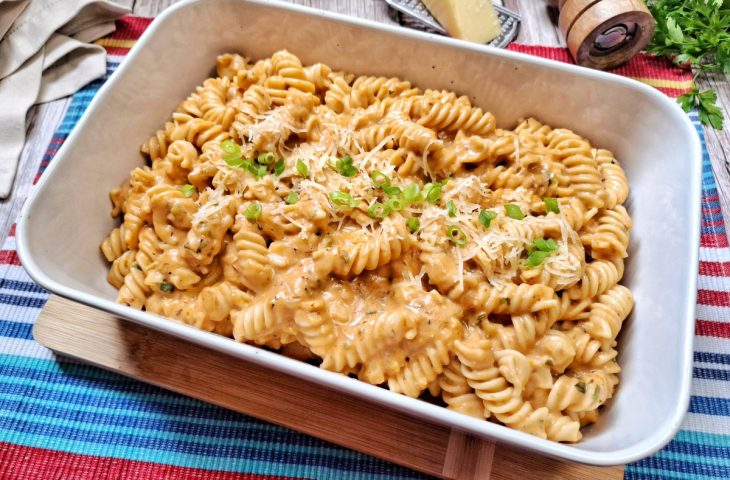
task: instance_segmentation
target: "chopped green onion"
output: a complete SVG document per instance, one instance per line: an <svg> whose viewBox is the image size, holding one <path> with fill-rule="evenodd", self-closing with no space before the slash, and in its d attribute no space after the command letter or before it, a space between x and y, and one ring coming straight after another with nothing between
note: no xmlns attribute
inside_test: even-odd
<svg viewBox="0 0 730 480"><path fill-rule="evenodd" d="M306 164L300 159L298 159L296 165L296 169L300 176L307 178L309 177L309 170Z"/></svg>
<svg viewBox="0 0 730 480"><path fill-rule="evenodd" d="M550 253L551 252L536 250L530 253L525 263L526 267L535 267L541 265Z"/></svg>
<svg viewBox="0 0 730 480"><path fill-rule="evenodd" d="M189 198L196 194L198 192L197 191L196 187L190 184L187 184L180 187L180 190L184 196L184 197Z"/></svg>
<svg viewBox="0 0 730 480"><path fill-rule="evenodd" d="M383 219L391 213L391 207L388 205L384 205L378 202L375 202L369 207L368 211L368 215L373 218Z"/></svg>
<svg viewBox="0 0 730 480"><path fill-rule="evenodd" d="M267 166L265 165L258 165L251 164L250 168L249 166L249 171L258 179L260 179L264 177L268 171Z"/></svg>
<svg viewBox="0 0 730 480"><path fill-rule="evenodd" d="M333 204L339 206L347 206L353 208L358 204L357 200L354 200L350 194L338 191L329 193L330 198Z"/></svg>
<svg viewBox="0 0 730 480"><path fill-rule="evenodd" d="M423 192L427 201L432 204L438 202L442 194L442 184L437 182L438 183L428 183L424 185Z"/></svg>
<svg viewBox="0 0 730 480"><path fill-rule="evenodd" d="M160 283L159 287L160 291L167 293L173 293L175 289L174 285L171 284L164 280Z"/></svg>
<svg viewBox="0 0 730 480"><path fill-rule="evenodd" d="M240 153L238 154L224 154L223 159L229 166L235 167L244 168L246 160L242 159Z"/></svg>
<svg viewBox="0 0 730 480"><path fill-rule="evenodd" d="M401 190L399 187L395 186L383 186L382 189L386 194L392 196L396 196L401 194Z"/></svg>
<svg viewBox="0 0 730 480"><path fill-rule="evenodd" d="M541 251L546 252L550 252L554 251L558 249L558 244L551 238L546 239L542 238L538 238L533 241L532 249Z"/></svg>
<svg viewBox="0 0 730 480"><path fill-rule="evenodd" d="M411 233L414 233L420 229L420 222L419 218L413 217L411 217L407 219L406 223L408 228Z"/></svg>
<svg viewBox="0 0 730 480"><path fill-rule="evenodd" d="M260 153L257 158L257 162L262 165L268 165L275 161L275 156L273 152L266 152L264 153Z"/></svg>
<svg viewBox="0 0 730 480"><path fill-rule="evenodd" d="M244 211L244 215L246 219L250 221L254 221L258 219L261 215L262 211L262 205L257 202L252 202Z"/></svg>
<svg viewBox="0 0 730 480"><path fill-rule="evenodd" d="M459 227L455 226L449 226L447 229L447 235L449 240L457 245L462 246L467 243L467 238L465 234Z"/></svg>
<svg viewBox="0 0 730 480"><path fill-rule="evenodd" d="M353 160L350 156L346 156L337 159L336 165L336 169L342 176L349 177L353 177L358 173L357 168L353 164Z"/></svg>
<svg viewBox="0 0 730 480"><path fill-rule="evenodd" d="M521 220L525 218L525 214L524 214L519 206L511 204L504 205L506 215L511 218L518 220Z"/></svg>
<svg viewBox="0 0 730 480"><path fill-rule="evenodd" d="M381 172L377 171L370 172L370 174L373 184L377 187L381 188L385 187L390 186L391 183L390 178Z"/></svg>
<svg viewBox="0 0 730 480"><path fill-rule="evenodd" d="M402 211L406 206L406 204L399 198L392 198L388 199L387 204L391 209L393 211L397 211L395 212Z"/></svg>
<svg viewBox="0 0 730 480"><path fill-rule="evenodd" d="M295 204L297 203L299 199L299 195L294 191L290 191L285 200L287 204Z"/></svg>
<svg viewBox="0 0 730 480"><path fill-rule="evenodd" d="M449 217L455 217L456 215L456 208L455 203L451 200L450 199L447 203L447 213Z"/></svg>
<svg viewBox="0 0 730 480"><path fill-rule="evenodd" d="M274 168L274 173L277 177L281 176L285 169L285 163L284 158L281 158L275 163Z"/></svg>
<svg viewBox="0 0 730 480"><path fill-rule="evenodd" d="M586 384L582 382L579 382L575 384L575 387L580 393L585 394L586 392Z"/></svg>
<svg viewBox="0 0 730 480"><path fill-rule="evenodd" d="M402 195L403 200L408 203L414 203L423 200L423 196L421 194L419 185L415 183L411 183L403 190Z"/></svg>
<svg viewBox="0 0 730 480"><path fill-rule="evenodd" d="M556 198L550 197L545 197L544 200L545 205L548 212L559 214L560 210L558 202Z"/></svg>
<svg viewBox="0 0 730 480"><path fill-rule="evenodd" d="M493 211L487 210L482 210L478 217L479 222L486 228L490 228L489 227L492 221L497 217L497 213Z"/></svg>
<svg viewBox="0 0 730 480"><path fill-rule="evenodd" d="M220 144L221 151L225 154L240 156L241 152L240 146L234 142L230 140L223 140Z"/></svg>

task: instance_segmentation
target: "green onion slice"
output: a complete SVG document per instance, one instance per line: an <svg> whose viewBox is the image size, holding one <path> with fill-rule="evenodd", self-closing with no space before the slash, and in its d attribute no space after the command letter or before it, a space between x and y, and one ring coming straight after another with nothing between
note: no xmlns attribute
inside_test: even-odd
<svg viewBox="0 0 730 480"><path fill-rule="evenodd" d="M480 224L486 228L490 228L489 227L492 221L499 215L495 212L490 210L482 210L478 217Z"/></svg>
<svg viewBox="0 0 730 480"><path fill-rule="evenodd" d="M277 177L281 176L285 169L285 162L284 158L281 158L275 163L274 168L274 173Z"/></svg>
<svg viewBox="0 0 730 480"><path fill-rule="evenodd" d="M467 238L465 234L459 227L455 226L449 226L447 229L447 235L450 241L451 241L457 245L462 246L467 243Z"/></svg>
<svg viewBox="0 0 730 480"><path fill-rule="evenodd" d="M334 205L341 206L348 206L352 208L357 205L357 201L353 199L351 195L344 192L336 191L329 194L331 200Z"/></svg>
<svg viewBox="0 0 730 480"><path fill-rule="evenodd" d="M456 208L455 203L451 200L450 199L447 203L447 213L449 217L455 217L456 215Z"/></svg>
<svg viewBox="0 0 730 480"><path fill-rule="evenodd" d="M406 206L405 202L399 198L392 198L388 199L387 204L391 209L393 211L402 211Z"/></svg>
<svg viewBox="0 0 730 480"><path fill-rule="evenodd" d="M234 142L230 140L223 140L220 145L221 151L225 154L239 156L241 155L241 150L239 145Z"/></svg>
<svg viewBox="0 0 730 480"><path fill-rule="evenodd" d="M392 209L388 204L384 205L378 202L375 202L369 207L368 211L368 215L373 218L382 219L386 217L390 214Z"/></svg>
<svg viewBox="0 0 730 480"><path fill-rule="evenodd" d="M233 167L245 168L245 164L246 160L242 159L240 153L238 154L224 154L222 158L229 165Z"/></svg>
<svg viewBox="0 0 730 480"><path fill-rule="evenodd" d="M197 191L196 187L190 184L187 184L180 187L180 190L184 196L184 197L189 198L196 194L198 192Z"/></svg>
<svg viewBox="0 0 730 480"><path fill-rule="evenodd" d="M560 210L558 202L556 198L550 197L545 197L544 200L547 212L550 212L558 214L560 213Z"/></svg>
<svg viewBox="0 0 730 480"><path fill-rule="evenodd" d="M420 222L419 218L413 217L411 217L407 219L406 223L408 228L411 233L414 233L420 229Z"/></svg>
<svg viewBox="0 0 730 480"><path fill-rule="evenodd" d="M171 284L164 280L160 283L159 287L160 291L167 293L173 293L175 289L174 285Z"/></svg>
<svg viewBox="0 0 730 480"><path fill-rule="evenodd" d="M258 219L261 215L262 211L262 207L260 203L256 202L252 202L244 211L244 215L246 219L250 221L254 221Z"/></svg>
<svg viewBox="0 0 730 480"><path fill-rule="evenodd" d="M306 164L300 159L296 161L296 169L300 176L307 178L309 177L309 170Z"/></svg>
<svg viewBox="0 0 730 480"><path fill-rule="evenodd" d="M377 187L381 188L385 187L390 186L391 183L390 178L381 172L377 171L370 172L370 174L373 184Z"/></svg>
<svg viewBox="0 0 730 480"><path fill-rule="evenodd" d="M402 193L402 197L404 201L410 204L423 200L423 197L421 193L419 185L415 183L412 183L405 187Z"/></svg>
<svg viewBox="0 0 730 480"><path fill-rule="evenodd" d="M294 191L290 191L285 200L287 204L295 204L297 203L299 199L299 195Z"/></svg>
<svg viewBox="0 0 730 480"><path fill-rule="evenodd" d="M263 152L265 153L260 153L257 158L257 162L262 165L268 165L274 162L275 158L275 156L273 152Z"/></svg>
<svg viewBox="0 0 730 480"><path fill-rule="evenodd" d="M541 265L550 253L551 252L536 250L529 255L525 263L526 266L531 267L535 267Z"/></svg>
<svg viewBox="0 0 730 480"><path fill-rule="evenodd" d="M401 189L396 186L392 186L388 185L390 186L383 186L382 189L387 195L393 196L397 196L401 194Z"/></svg>
<svg viewBox="0 0 730 480"><path fill-rule="evenodd" d="M518 220L521 220L525 218L525 214L524 214L519 206L511 204L504 205L506 215L511 218Z"/></svg>
<svg viewBox="0 0 730 480"><path fill-rule="evenodd" d="M423 191L425 197L428 202L433 204L438 202L441 197L442 193L442 184L437 182L438 183L428 183L424 186Z"/></svg>

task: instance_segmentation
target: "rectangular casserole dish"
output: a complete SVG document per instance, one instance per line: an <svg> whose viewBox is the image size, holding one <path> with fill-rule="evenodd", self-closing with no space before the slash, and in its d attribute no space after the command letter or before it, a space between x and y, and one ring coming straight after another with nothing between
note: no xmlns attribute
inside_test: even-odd
<svg viewBox="0 0 730 480"><path fill-rule="evenodd" d="M664 446L678 429L688 405L691 374L700 220L701 145L690 120L673 101L644 84L609 74L473 44L300 7L257 0L187 0L173 6L156 19L112 78L105 84L55 158L23 210L18 226L18 251L23 264L33 279L54 293L112 313L135 322L244 359L362 397L433 422L556 457L598 465L623 464L646 456ZM450 411L210 333L115 303L116 290L105 281L108 267L97 246L116 223L109 215L108 192L127 178L129 171L143 162L138 146L164 123L179 102L212 73L216 55L233 50L255 59L265 57L280 49L289 49L307 64L319 62L353 73L402 77L423 88L449 89L469 96L475 104L494 113L500 126L512 127L520 116L534 116L551 126L571 128L597 146L612 150L625 168L632 190L627 205L634 220L629 259L623 283L633 291L637 304L619 339L619 361L624 370L615 396L578 445L558 444Z"/></svg>

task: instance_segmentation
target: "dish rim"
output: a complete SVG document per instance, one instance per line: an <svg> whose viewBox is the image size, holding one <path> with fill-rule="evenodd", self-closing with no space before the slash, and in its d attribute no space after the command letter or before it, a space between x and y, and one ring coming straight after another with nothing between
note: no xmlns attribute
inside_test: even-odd
<svg viewBox="0 0 730 480"><path fill-rule="evenodd" d="M64 143L23 206L17 225L16 247L23 266L33 280L51 292L163 332L284 373L299 375L318 384L362 398L443 425L472 433L483 438L504 442L554 457L600 466L624 464L646 457L659 450L672 439L680 427L689 403L692 366L700 236L700 204L702 161L702 149L699 137L689 117L665 95L649 86L628 78L516 52L504 50L336 13L272 0L183 0L162 12L147 28L115 73L126 70L156 33L158 27L183 10L197 3L242 3L283 10L336 21L341 24L363 27L417 40L465 49L523 64L530 64L579 76L612 82L640 92L654 101L668 105L678 123L683 125L692 140L691 179L689 187L693 200L690 215L694 229L691 239L691 275L688 281L689 301L683 313L685 320L682 357L684 361L681 376L681 391L676 407L662 424L661 434L655 433L629 447L611 451L586 451L573 446L541 439L532 435L488 422L479 422L467 416L415 399L246 344L116 303L99 296L85 293L52 280L37 263L31 253L28 219L32 216L34 207L45 187L55 177L66 151L73 145L96 110L103 107L104 99L123 75L112 75L93 98L82 117Z"/></svg>

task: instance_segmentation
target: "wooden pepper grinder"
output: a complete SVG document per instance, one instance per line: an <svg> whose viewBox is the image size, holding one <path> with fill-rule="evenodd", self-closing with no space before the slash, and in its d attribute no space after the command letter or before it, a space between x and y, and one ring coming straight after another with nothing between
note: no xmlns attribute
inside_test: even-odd
<svg viewBox="0 0 730 480"><path fill-rule="evenodd" d="M548 6L560 8L559 26L565 38L569 50L578 65L604 70L616 67L628 61L645 47L652 38L655 28L654 20L643 1L639 0L547 0Z"/></svg>

